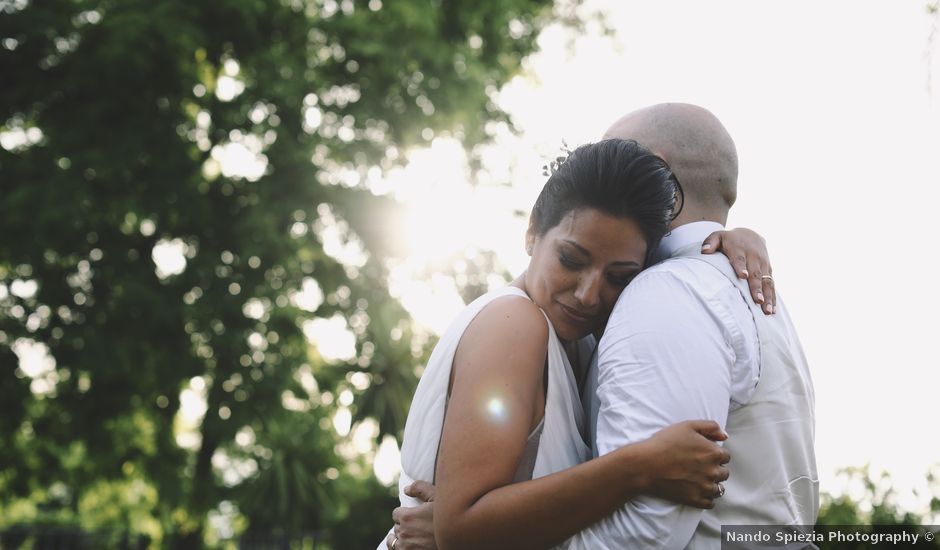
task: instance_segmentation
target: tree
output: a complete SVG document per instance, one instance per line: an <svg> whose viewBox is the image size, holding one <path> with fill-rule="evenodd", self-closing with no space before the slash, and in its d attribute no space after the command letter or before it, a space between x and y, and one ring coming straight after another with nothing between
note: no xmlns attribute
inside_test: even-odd
<svg viewBox="0 0 940 550"><path fill-rule="evenodd" d="M430 342L414 333L403 308L388 295L386 258L397 252L386 225L395 204L369 192L369 181L404 161L404 152L443 134L455 136L470 150L487 140L486 121L506 119L489 98L535 46L537 31L554 17L548 0L455 1L429 0L222 0L211 2L120 0L18 0L0 3L0 115L0 369L0 518L8 525L18 521L78 524L87 529L126 529L186 549L203 543L209 518L234 509L236 528L290 534L334 528L349 515L349 495L373 503L389 496L335 453L339 440L331 424L339 407L351 406L357 419L378 418L378 436L400 433L416 374ZM330 358L304 337L318 319L352 333L355 355ZM204 396L205 414L186 414L180 397Z"/></svg>
<svg viewBox="0 0 940 550"><path fill-rule="evenodd" d="M897 501L897 492L889 475L883 471L876 479L867 465L861 468L844 468L839 473L849 487L859 490L853 495L846 493L836 496L824 494L817 522L816 531L827 539L819 547L828 550L862 550L872 548L885 548L898 546L892 542L876 543L865 541L829 539L829 531L874 533L917 534L921 536L918 546L926 548L940 548L940 542L934 538L930 540L923 538L923 533L929 529L934 529L936 513L940 511L938 465L928 471L926 477L930 493L929 512L915 513L909 510L902 510ZM915 489L914 496L920 496Z"/></svg>

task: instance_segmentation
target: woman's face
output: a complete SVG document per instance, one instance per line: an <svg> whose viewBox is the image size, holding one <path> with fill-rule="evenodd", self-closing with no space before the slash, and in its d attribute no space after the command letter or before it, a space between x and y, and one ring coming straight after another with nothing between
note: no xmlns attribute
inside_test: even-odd
<svg viewBox="0 0 940 550"><path fill-rule="evenodd" d="M560 339L569 341L578 339L596 331L604 326L619 295L627 284L643 267L647 251L646 240L635 220L614 217L595 209L584 208L571 211L554 227L541 236L535 236L531 225L526 240L531 259L524 278L525 290L547 315Z"/></svg>

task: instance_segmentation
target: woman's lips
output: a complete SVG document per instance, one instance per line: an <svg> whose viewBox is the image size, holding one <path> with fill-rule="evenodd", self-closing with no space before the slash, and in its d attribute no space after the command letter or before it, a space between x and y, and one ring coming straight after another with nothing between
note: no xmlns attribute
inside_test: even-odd
<svg viewBox="0 0 940 550"><path fill-rule="evenodd" d="M561 303L559 303L562 312L574 322L578 324L584 324L588 323L594 319L595 315L586 314L578 310L565 305Z"/></svg>

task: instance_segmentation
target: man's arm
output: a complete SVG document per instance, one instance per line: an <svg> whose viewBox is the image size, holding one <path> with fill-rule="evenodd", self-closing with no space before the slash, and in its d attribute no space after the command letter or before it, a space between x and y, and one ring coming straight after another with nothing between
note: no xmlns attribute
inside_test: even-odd
<svg viewBox="0 0 940 550"><path fill-rule="evenodd" d="M722 299L724 289L734 291L737 301L742 299L717 271L712 285L707 272L704 285L691 285L673 272L660 267L637 278L623 293L614 310L600 344L597 397L599 404L596 432L596 451L601 456L623 445L642 440L669 424L693 418L710 418L724 427L734 389L732 381L736 376L736 358L740 364L742 334L734 333L739 324ZM621 509L572 539L572 547L606 547L682 548L689 542L699 522L702 510L643 495L632 500Z"/></svg>

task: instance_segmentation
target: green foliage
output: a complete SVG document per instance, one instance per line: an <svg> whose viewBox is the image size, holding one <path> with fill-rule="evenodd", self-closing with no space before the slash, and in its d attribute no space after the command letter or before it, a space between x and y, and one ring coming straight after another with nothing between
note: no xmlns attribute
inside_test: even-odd
<svg viewBox="0 0 940 550"><path fill-rule="evenodd" d="M338 458L335 449L341 441L331 424L341 392L352 391L354 419L376 418L382 434L400 434L419 366L431 342L414 332L402 307L388 296L386 258L399 252L387 229L395 205L367 191L368 168L390 169L403 161L405 151L445 132L462 140L469 150L487 139L486 122L505 118L489 98L517 69L551 15L550 2L539 0L440 1L220 0L211 2L122 0L25 0L0 3L0 119L4 138L0 167L0 528L19 522L47 522L147 534L156 544L191 548L204 543L208 514L228 502L240 515L235 528L286 533L331 532L337 548L379 539L387 512L389 491L370 479L368 464ZM355 334L355 360L327 360L303 337L303 322L339 315ZM208 412L194 423L181 414L181 390L204 391ZM42 343L55 365L23 370L17 357L32 342ZM330 230L343 242L362 243L363 261L340 260L324 243ZM185 269L157 274L152 256L166 247L185 253ZM315 311L292 298L313 280L326 299ZM222 158L233 149L264 168L233 171ZM223 462L245 474L226 479Z"/></svg>
<svg viewBox="0 0 940 550"><path fill-rule="evenodd" d="M935 505L937 497L932 498L929 512L918 514L902 510L897 501L897 492L889 475L884 472L875 479L868 468L845 468L840 473L848 483L848 490L840 496L824 495L817 522L818 532L825 532L826 527L843 526L861 526L861 531L871 531L871 526L877 526L879 532L906 532L923 533L921 526L935 525L937 521L931 516L938 511ZM883 547L866 542L848 541L828 541L820 548L836 550L858 550ZM940 494L940 488L937 484L935 469L927 474L929 489L933 495ZM926 548L940 548L940 541L935 540L931 543L921 541L920 545Z"/></svg>

